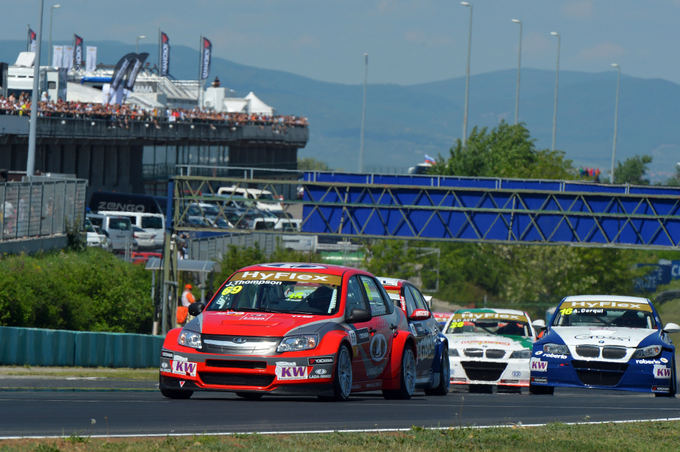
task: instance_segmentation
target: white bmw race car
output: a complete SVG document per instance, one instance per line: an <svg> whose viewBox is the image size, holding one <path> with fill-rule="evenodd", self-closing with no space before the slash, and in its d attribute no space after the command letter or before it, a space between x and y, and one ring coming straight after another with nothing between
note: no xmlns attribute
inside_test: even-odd
<svg viewBox="0 0 680 452"><path fill-rule="evenodd" d="M484 309L457 310L447 322L443 330L449 342L450 380L453 385L469 385L470 390L483 390L492 391L494 386L519 390L529 386L531 349L536 337L534 326L541 327L545 325L542 320L537 320L533 325L527 313L518 310Z"/></svg>
<svg viewBox="0 0 680 452"><path fill-rule="evenodd" d="M653 393L657 396L675 396L677 391L675 349L668 334L680 332L680 326L674 323L663 324L653 304L647 298L603 295L583 295L564 298L553 315L551 322L544 336L534 343L531 361L531 379L530 392L534 394L552 394L555 387L573 387L622 390Z"/></svg>

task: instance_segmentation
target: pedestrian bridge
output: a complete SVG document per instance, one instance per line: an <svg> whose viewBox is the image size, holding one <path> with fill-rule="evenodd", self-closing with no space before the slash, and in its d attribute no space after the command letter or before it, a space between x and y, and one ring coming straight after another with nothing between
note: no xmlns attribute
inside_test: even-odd
<svg viewBox="0 0 680 452"><path fill-rule="evenodd" d="M212 200L218 185L237 185L266 188L274 192L290 192L289 183L303 186L302 199L284 201L287 210L301 210L302 233L363 238L389 238L436 241L458 241L529 244L566 244L597 247L676 248L680 247L680 187L635 186L599 184L580 181L566 181L436 176L361 174L329 172L306 172L296 181L220 178L176 177L174 190L177 209L181 209L186 198Z"/></svg>

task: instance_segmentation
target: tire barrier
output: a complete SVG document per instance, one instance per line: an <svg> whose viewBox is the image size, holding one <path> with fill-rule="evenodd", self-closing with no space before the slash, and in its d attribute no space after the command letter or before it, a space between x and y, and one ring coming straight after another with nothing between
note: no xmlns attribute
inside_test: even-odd
<svg viewBox="0 0 680 452"><path fill-rule="evenodd" d="M138 334L87 332L14 327L0 327L0 365L63 366L94 367L126 367L133 368L156 367L160 366L160 352L164 337Z"/></svg>

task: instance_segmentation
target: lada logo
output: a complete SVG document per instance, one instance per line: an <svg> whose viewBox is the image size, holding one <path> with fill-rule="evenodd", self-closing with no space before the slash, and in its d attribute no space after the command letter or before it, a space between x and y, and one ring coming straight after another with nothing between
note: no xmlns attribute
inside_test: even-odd
<svg viewBox="0 0 680 452"><path fill-rule="evenodd" d="M370 349L371 359L376 362L382 360L386 354L387 350L387 342L385 338L382 334L376 334L371 340L370 345Z"/></svg>
<svg viewBox="0 0 680 452"><path fill-rule="evenodd" d="M237 337L233 339L232 342L238 344L243 344L247 342L247 339L243 337Z"/></svg>

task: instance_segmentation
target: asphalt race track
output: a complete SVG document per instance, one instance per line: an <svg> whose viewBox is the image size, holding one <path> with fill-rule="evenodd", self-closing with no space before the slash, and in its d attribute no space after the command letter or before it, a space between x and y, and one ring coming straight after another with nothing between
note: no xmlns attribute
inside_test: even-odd
<svg viewBox="0 0 680 452"><path fill-rule="evenodd" d="M71 389L52 383L53 388L0 388L0 437L33 436L107 435L254 432L409 428L413 426L438 427L509 424L539 424L551 422L582 422L680 418L680 398L655 398L651 395L609 391L557 390L554 396L538 396L526 394L475 394L453 391L444 397L418 395L408 401L384 400L379 393L357 394L345 403L319 401L315 398L265 397L257 401L247 401L229 393L195 393L190 400L168 400L146 383L146 387L105 389L106 383L99 383L91 388Z"/></svg>

